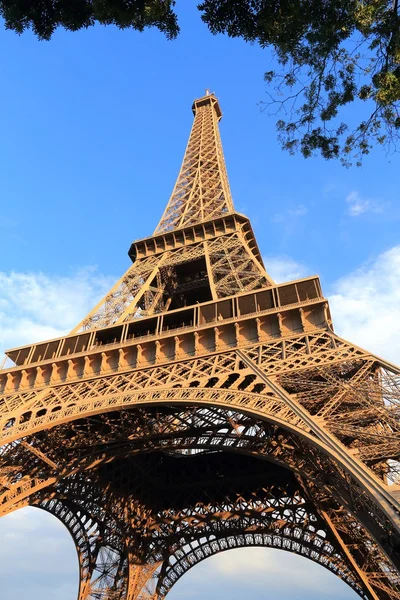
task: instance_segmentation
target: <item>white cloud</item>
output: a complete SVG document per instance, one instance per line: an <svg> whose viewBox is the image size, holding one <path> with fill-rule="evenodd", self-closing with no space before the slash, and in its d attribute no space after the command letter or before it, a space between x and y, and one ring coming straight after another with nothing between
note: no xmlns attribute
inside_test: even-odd
<svg viewBox="0 0 400 600"><path fill-rule="evenodd" d="M267 256L263 257L264 263L267 271L276 283L281 283L304 277L307 273L306 268L289 257L281 256Z"/></svg>
<svg viewBox="0 0 400 600"><path fill-rule="evenodd" d="M1 215L0 216L0 230L1 228L5 229L8 228L12 228L16 227L17 223L17 221L8 217Z"/></svg>
<svg viewBox="0 0 400 600"><path fill-rule="evenodd" d="M296 206L274 214L271 219L271 222L278 223L283 222L287 220L292 220L304 216L308 213L308 209L304 204L300 204Z"/></svg>
<svg viewBox="0 0 400 600"><path fill-rule="evenodd" d="M329 298L335 329L339 335L395 363L400 363L400 246L396 246L380 255L375 259L354 272L338 280L332 287L332 292Z"/></svg>
<svg viewBox="0 0 400 600"><path fill-rule="evenodd" d="M69 600L76 597L78 569L75 547L66 529L56 518L36 509L23 509L1 519L0 526L0 578L1 600L30 597L34 600ZM0 273L0 355L7 348L54 337L66 333L76 325L111 286L114 281L101 275L91 268L85 268L70 277L51 276L40 273Z"/></svg>
<svg viewBox="0 0 400 600"><path fill-rule="evenodd" d="M0 570L0 587L2 600L13 600L17 598L32 598L32 600L70 600L76 597L78 585L78 564L75 546L66 528L54 517L38 509L26 508L13 513L1 519Z"/></svg>
<svg viewBox="0 0 400 600"><path fill-rule="evenodd" d="M170 600L178 600L186 598L220 598L223 590L223 596L233 600L240 600L244 598L280 598L280 600L291 600L295 597L300 600L316 600L322 598L340 600L354 600L358 597L349 587L331 573L305 558L280 550L261 548L246 548L226 551L205 560L183 577L171 591Z"/></svg>
<svg viewBox="0 0 400 600"><path fill-rule="evenodd" d="M101 275L94 268L86 268L80 270L70 277L51 276L40 273L8 273L0 272L0 344L1 352L8 348L33 342L52 338L66 333L74 327L106 292L111 286L114 281Z"/></svg>
<svg viewBox="0 0 400 600"><path fill-rule="evenodd" d="M200 599L218 600L222 595L232 600L241 600L246 597L264 598L268 588L268 597L289 600L295 597L299 600L318 600L322 597L328 600L356 600L357 595L333 574L304 558L279 550L260 548L250 548L224 552L202 562L183 577L168 595L169 600ZM0 547L0 587L2 591L2 600L12 600L29 596L33 600L70 600L76 596L78 569L76 553L73 543L65 527L52 516L33 508L26 508L2 518L0 524L2 543Z"/></svg>
<svg viewBox="0 0 400 600"><path fill-rule="evenodd" d="M329 299L334 327L338 335L396 364L400 364L400 245L381 254L354 271L334 282L330 287ZM264 260L267 271L278 284L309 275L311 271L289 257L275 256L266 256Z"/></svg>
<svg viewBox="0 0 400 600"><path fill-rule="evenodd" d="M346 198L346 202L348 205L347 214L355 217L367 212L374 213L379 213L383 212L383 204L375 200L370 198L366 198L362 197L358 191L351 191Z"/></svg>
<svg viewBox="0 0 400 600"><path fill-rule="evenodd" d="M325 185L324 185L322 189L322 193L324 197L330 196L337 188L337 184L332 182L330 182Z"/></svg>

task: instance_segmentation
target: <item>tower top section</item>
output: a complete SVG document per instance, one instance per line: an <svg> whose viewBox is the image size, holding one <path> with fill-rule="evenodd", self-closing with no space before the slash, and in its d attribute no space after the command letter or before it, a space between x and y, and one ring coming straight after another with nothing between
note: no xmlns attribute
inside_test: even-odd
<svg viewBox="0 0 400 600"><path fill-rule="evenodd" d="M201 107L209 104L215 109L219 122L222 117L222 112L218 100L213 92L211 92L207 89L204 96L194 101L192 107L193 114L196 116L196 111Z"/></svg>
<svg viewBox="0 0 400 600"><path fill-rule="evenodd" d="M218 124L222 117L222 113L216 96L207 90L206 95L194 101L192 108L194 115L194 120L181 168L170 199L162 217L156 229L155 234L163 233L216 218L234 211L223 153Z"/></svg>

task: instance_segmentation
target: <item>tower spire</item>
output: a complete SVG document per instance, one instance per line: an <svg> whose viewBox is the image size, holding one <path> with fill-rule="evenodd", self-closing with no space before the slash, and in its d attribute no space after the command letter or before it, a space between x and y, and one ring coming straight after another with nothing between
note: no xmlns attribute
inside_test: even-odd
<svg viewBox="0 0 400 600"><path fill-rule="evenodd" d="M181 168L170 199L162 217L156 229L155 234L163 233L176 229L221 216L234 210L223 153L218 124L222 117L222 113L217 98L207 90L205 96L194 101L192 108L195 117Z"/></svg>

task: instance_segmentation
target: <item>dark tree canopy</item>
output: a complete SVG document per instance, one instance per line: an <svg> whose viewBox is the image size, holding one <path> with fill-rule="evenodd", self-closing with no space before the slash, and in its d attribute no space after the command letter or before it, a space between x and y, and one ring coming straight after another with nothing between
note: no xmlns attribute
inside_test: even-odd
<svg viewBox="0 0 400 600"><path fill-rule="evenodd" d="M91 26L97 22L107 26L113 24L121 28L133 28L140 31L152 26L156 27L171 39L177 36L179 29L176 15L172 8L175 4L175 0L0 0L0 15L5 19L6 27L20 33L30 27L41 40L49 40L57 27L63 27L68 30L74 31Z"/></svg>
<svg viewBox="0 0 400 600"><path fill-rule="evenodd" d="M279 67L265 72L265 79L269 87L268 100L262 104L263 109L278 116L277 126L282 146L291 153L301 151L305 158L319 152L325 158L339 158L347 166L354 157L358 164L376 142L390 148L396 146L400 133L400 0L205 0L198 5L202 19L214 34L225 33L273 50ZM72 30L90 26L97 22L142 30L146 27L155 26L171 39L179 33L174 0L0 0L0 10L7 27L20 33L29 27L42 39L48 39L59 25ZM360 104L360 119L352 126L346 116L346 106Z"/></svg>
<svg viewBox="0 0 400 600"><path fill-rule="evenodd" d="M368 153L374 143L395 147L400 131L400 29L399 0L205 0L199 7L203 12L202 18L214 34L224 32L233 37L242 37L263 47L273 47L280 68L265 72L265 79L272 88L264 107L278 115L277 125L283 148L293 153L299 149L306 158L319 151L326 159L339 157L346 166L354 156L359 164L363 156ZM351 128L342 118L345 106L359 101L362 119Z"/></svg>

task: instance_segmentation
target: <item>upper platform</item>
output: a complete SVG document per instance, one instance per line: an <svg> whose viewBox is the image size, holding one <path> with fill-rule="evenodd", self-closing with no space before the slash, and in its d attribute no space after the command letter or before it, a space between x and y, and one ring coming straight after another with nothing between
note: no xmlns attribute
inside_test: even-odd
<svg viewBox="0 0 400 600"><path fill-rule="evenodd" d="M218 100L215 95L216 94L211 93L207 90L205 96L198 99L193 102L192 109L194 115L196 116L197 110L206 105L211 105L214 109L217 115L218 121L222 119L222 112Z"/></svg>

